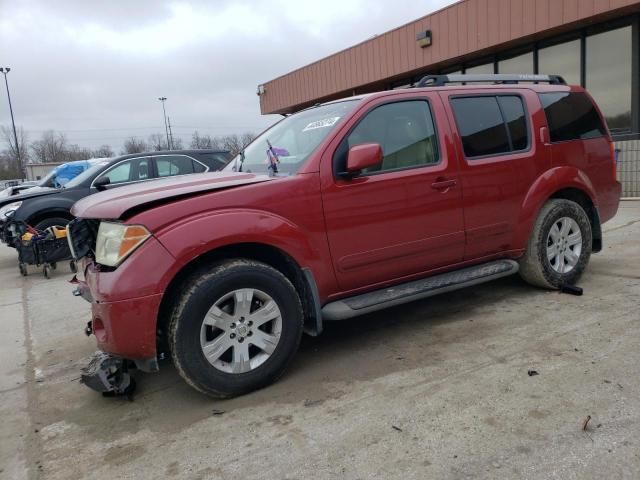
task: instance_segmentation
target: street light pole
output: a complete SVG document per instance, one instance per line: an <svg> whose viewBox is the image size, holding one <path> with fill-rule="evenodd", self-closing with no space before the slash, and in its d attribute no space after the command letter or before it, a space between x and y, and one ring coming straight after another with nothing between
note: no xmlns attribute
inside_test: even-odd
<svg viewBox="0 0 640 480"><path fill-rule="evenodd" d="M8 84L7 75L10 71L10 67L0 67L0 72L3 73L4 77L11 117L13 131L19 171L22 180L24 178L24 174L21 155L20 150L20 146L18 140L12 107L9 89Z"/></svg>
<svg viewBox="0 0 640 480"><path fill-rule="evenodd" d="M169 132L168 133L167 119L165 107L165 102L167 99L167 97L159 97L158 100L160 100L162 103L164 119L166 136L167 140L167 149L170 149Z"/></svg>

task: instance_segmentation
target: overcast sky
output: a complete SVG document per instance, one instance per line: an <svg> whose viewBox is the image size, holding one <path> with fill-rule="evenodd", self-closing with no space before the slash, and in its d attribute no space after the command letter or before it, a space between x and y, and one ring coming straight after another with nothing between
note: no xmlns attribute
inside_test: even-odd
<svg viewBox="0 0 640 480"><path fill-rule="evenodd" d="M162 111L158 96L168 96L166 106L176 136L181 136L187 146L194 129L213 135L261 130L279 117L260 115L256 88L259 84L450 4L452 0L415 1L343 0L216 0L196 2L141 0L136 1L38 0L0 0L0 66L12 67L9 79L16 124L24 127L32 141L48 129L64 132L71 143L92 147L109 143L118 153L126 136L135 135L146 139L150 133L163 132ZM0 92L0 125L11 124L4 86Z"/></svg>

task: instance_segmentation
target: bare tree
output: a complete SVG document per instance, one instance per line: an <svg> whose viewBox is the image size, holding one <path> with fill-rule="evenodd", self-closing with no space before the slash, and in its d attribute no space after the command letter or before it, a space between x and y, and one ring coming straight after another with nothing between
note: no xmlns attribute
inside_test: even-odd
<svg viewBox="0 0 640 480"><path fill-rule="evenodd" d="M208 149L213 148L213 140L210 135L200 135L197 130L192 134L192 139L190 144L190 148L195 149Z"/></svg>
<svg viewBox="0 0 640 480"><path fill-rule="evenodd" d="M234 155L241 151L243 147L242 140L239 135L235 134L220 136L220 142L225 150L230 151Z"/></svg>
<svg viewBox="0 0 640 480"><path fill-rule="evenodd" d="M154 133L148 137L148 146L150 150L155 151L169 150L166 140L166 136L160 133Z"/></svg>
<svg viewBox="0 0 640 480"><path fill-rule="evenodd" d="M246 132L241 135L241 141L244 149L248 144L249 144L255 139L257 135L255 133L251 132Z"/></svg>
<svg viewBox="0 0 640 480"><path fill-rule="evenodd" d="M93 152L88 148L84 147L80 147L76 144L70 144L66 149L64 161L70 161L85 160L90 158L93 156Z"/></svg>
<svg viewBox="0 0 640 480"><path fill-rule="evenodd" d="M67 161L68 155L68 147L66 138L64 134L56 132L52 130L48 130L42 134L41 139L31 143L30 147L36 161L43 162L62 162Z"/></svg>
<svg viewBox="0 0 640 480"><path fill-rule="evenodd" d="M18 151L12 129L7 126L0 126L0 139L5 145L4 155L8 158L6 161L9 169L19 174L19 166ZM16 129L20 154L23 166L28 162L27 136L23 128L21 126Z"/></svg>
<svg viewBox="0 0 640 480"><path fill-rule="evenodd" d="M92 157L99 158L109 157L113 157L115 155L113 150L110 146L105 144L101 146L97 149L93 150L92 155Z"/></svg>
<svg viewBox="0 0 640 480"><path fill-rule="evenodd" d="M180 150L184 148L182 138L178 137L172 137L172 149L175 150Z"/></svg>
<svg viewBox="0 0 640 480"><path fill-rule="evenodd" d="M252 141L256 137L255 133L247 132L240 135L236 134L233 134L216 137L214 140L216 147L228 150L234 155L238 153Z"/></svg>
<svg viewBox="0 0 640 480"><path fill-rule="evenodd" d="M140 153L148 150L148 147L145 141L132 136L126 139L123 146L123 154L127 154Z"/></svg>

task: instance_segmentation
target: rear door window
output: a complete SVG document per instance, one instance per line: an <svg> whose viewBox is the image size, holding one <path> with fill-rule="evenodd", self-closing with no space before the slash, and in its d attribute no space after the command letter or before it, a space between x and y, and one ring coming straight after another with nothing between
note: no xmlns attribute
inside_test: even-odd
<svg viewBox="0 0 640 480"><path fill-rule="evenodd" d="M450 100L462 142L464 153L467 158L494 156L526 150L529 146L529 130L522 98L516 95L502 95L494 96L457 97Z"/></svg>
<svg viewBox="0 0 640 480"><path fill-rule="evenodd" d="M573 140L582 140L599 137L606 135L606 129L595 107L586 94L577 92L555 92L538 94L545 112L549 128L551 142L559 142Z"/></svg>
<svg viewBox="0 0 640 480"><path fill-rule="evenodd" d="M192 158L184 155L167 155L165 156L160 156L155 158L158 175L159 177L163 177L190 174L194 172L194 162ZM203 171L201 170L199 169L195 171Z"/></svg>

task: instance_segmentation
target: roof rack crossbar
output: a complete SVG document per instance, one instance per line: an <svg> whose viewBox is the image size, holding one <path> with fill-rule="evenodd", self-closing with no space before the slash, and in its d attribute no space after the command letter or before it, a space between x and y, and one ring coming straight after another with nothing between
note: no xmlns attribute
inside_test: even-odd
<svg viewBox="0 0 640 480"><path fill-rule="evenodd" d="M460 82L469 83L474 83L481 82L486 83L517 84L523 82L542 82L557 85L567 85L562 76L558 75L534 74L471 74L467 75L463 74L452 74L450 75L425 75L415 86L415 88L430 87L439 87L444 86L449 83L456 83Z"/></svg>

